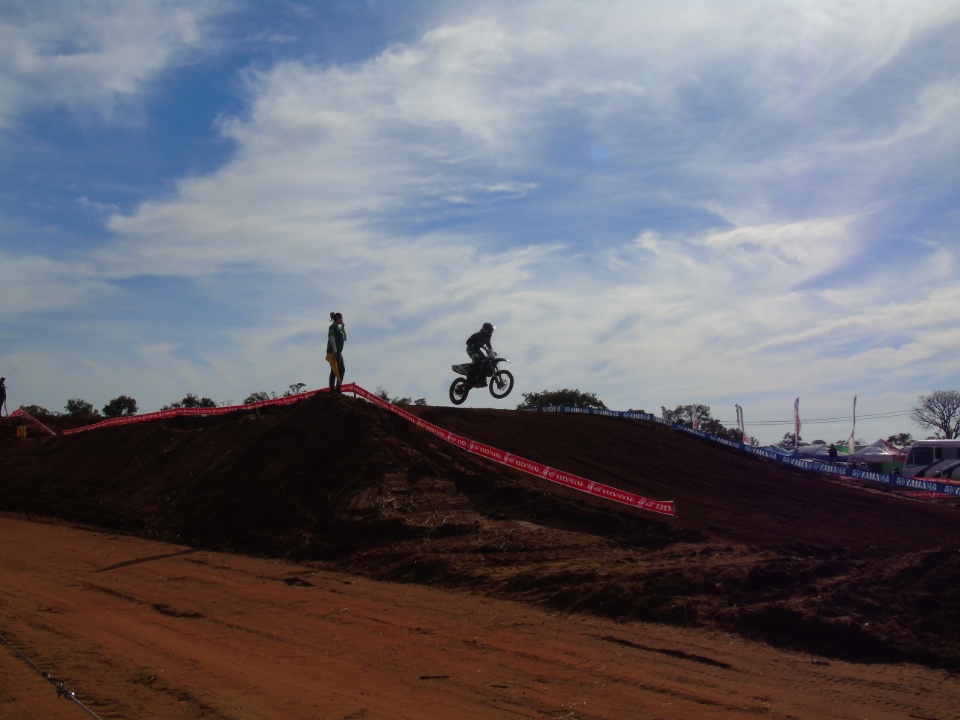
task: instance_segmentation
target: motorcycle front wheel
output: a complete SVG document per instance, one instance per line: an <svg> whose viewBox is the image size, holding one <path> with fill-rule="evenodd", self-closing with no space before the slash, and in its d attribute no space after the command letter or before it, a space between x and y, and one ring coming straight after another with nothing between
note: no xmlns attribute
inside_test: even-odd
<svg viewBox="0 0 960 720"><path fill-rule="evenodd" d="M466 399L469 392L469 388L464 377L457 377L451 384L449 390L449 398L452 403L456 405L462 404Z"/></svg>
<svg viewBox="0 0 960 720"><path fill-rule="evenodd" d="M494 398L501 399L505 397L512 391L514 384L514 378L511 372L506 370L499 370L490 378L489 387L489 391Z"/></svg>

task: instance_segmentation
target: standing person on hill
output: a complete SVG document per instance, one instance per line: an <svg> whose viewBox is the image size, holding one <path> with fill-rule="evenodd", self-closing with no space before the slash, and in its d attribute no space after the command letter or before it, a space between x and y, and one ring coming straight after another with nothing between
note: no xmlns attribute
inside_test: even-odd
<svg viewBox="0 0 960 720"><path fill-rule="evenodd" d="M329 328L326 359L331 364L331 371L329 377L329 388L331 393L340 392L345 371L345 367L342 355L343 346L347 338L345 327L342 314L338 312L330 312L332 323Z"/></svg>
<svg viewBox="0 0 960 720"><path fill-rule="evenodd" d="M472 363L467 379L468 387L482 387L486 386L484 374L484 365L487 359L483 351L484 347L493 351L490 341L495 328L491 323L487 322L482 325L481 330L471 335L466 342L466 351L470 358Z"/></svg>
<svg viewBox="0 0 960 720"><path fill-rule="evenodd" d="M9 416L6 405L6 392L5 377L0 377L0 406L3 410Z"/></svg>

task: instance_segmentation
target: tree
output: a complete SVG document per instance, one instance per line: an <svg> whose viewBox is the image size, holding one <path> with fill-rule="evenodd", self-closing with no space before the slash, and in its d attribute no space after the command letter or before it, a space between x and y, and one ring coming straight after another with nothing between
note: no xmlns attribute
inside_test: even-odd
<svg viewBox="0 0 960 720"><path fill-rule="evenodd" d="M95 409L91 403L81 399L74 398L68 400L64 409L66 415L74 417L81 417L96 416L100 414L99 411Z"/></svg>
<svg viewBox="0 0 960 720"><path fill-rule="evenodd" d="M941 437L941 432L943 439L954 439L960 437L960 391L954 390L937 390L927 395L919 396L917 406L912 409L911 416L912 420L919 426L938 430L937 437Z"/></svg>
<svg viewBox="0 0 960 720"><path fill-rule="evenodd" d="M299 394L306 385L307 384L300 382L289 385L289 390L284 392L284 397L287 397Z"/></svg>
<svg viewBox="0 0 960 720"><path fill-rule="evenodd" d="M191 408L217 407L217 403L208 397L200 398L191 393L189 393L181 400L162 407L161 409Z"/></svg>
<svg viewBox="0 0 960 720"><path fill-rule="evenodd" d="M710 406L696 404L692 405L678 405L673 411L663 409L663 417L667 422L693 428L693 410L695 409L699 429L714 436L740 443L743 439L738 429L729 429L722 425L719 420L712 418Z"/></svg>
<svg viewBox="0 0 960 720"><path fill-rule="evenodd" d="M106 404L102 411L106 417L111 418L132 415L136 413L138 409L135 399L128 396L122 395L113 399Z"/></svg>
<svg viewBox="0 0 960 720"><path fill-rule="evenodd" d="M271 395L264 391L251 393L243 402L243 404L249 404L268 400L277 398L275 392Z"/></svg>
<svg viewBox="0 0 960 720"><path fill-rule="evenodd" d="M695 410L698 421L698 425L702 425L704 421L709 421L711 417L709 406L694 404L689 405L679 405L673 410L667 410L662 407L663 419L669 423L682 425L689 428L693 428L693 414Z"/></svg>
<svg viewBox="0 0 960 720"><path fill-rule="evenodd" d="M885 441L902 448L912 445L915 441L911 433L901 433L889 436Z"/></svg>
<svg viewBox="0 0 960 720"><path fill-rule="evenodd" d="M797 436L795 441L794 433L787 431L782 440L775 445L786 450L792 450L798 447L806 444L800 436Z"/></svg>
<svg viewBox="0 0 960 720"><path fill-rule="evenodd" d="M743 437L738 429L725 428L717 419L710 418L705 421L701 420L699 424L700 429L714 436L739 443L743 443Z"/></svg>
<svg viewBox="0 0 960 720"><path fill-rule="evenodd" d="M607 409L604 403L592 393L586 393L572 389L564 389L560 390L546 390L538 392L523 393L523 402L516 407L521 410L534 409L545 406L565 406L579 408Z"/></svg>
<svg viewBox="0 0 960 720"><path fill-rule="evenodd" d="M425 398L421 398L414 400L409 397L399 397L391 398L385 388L378 386L377 390L375 394L382 399L395 405L407 405L426 406L427 402Z"/></svg>
<svg viewBox="0 0 960 720"><path fill-rule="evenodd" d="M22 406L22 410L32 416L37 418L46 417L54 417L56 414L41 406L35 405Z"/></svg>

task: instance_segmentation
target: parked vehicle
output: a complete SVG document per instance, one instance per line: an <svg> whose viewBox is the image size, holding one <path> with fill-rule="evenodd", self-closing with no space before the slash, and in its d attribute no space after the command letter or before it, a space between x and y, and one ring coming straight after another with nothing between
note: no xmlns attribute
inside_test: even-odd
<svg viewBox="0 0 960 720"><path fill-rule="evenodd" d="M951 479L960 480L960 439L945 440L940 439L916 441L909 449L902 472L904 477L917 477Z"/></svg>

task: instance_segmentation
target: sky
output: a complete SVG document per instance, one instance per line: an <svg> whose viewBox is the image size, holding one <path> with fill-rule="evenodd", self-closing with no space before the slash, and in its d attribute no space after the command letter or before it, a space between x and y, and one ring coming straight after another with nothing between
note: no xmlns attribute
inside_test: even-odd
<svg viewBox="0 0 960 720"><path fill-rule="evenodd" d="M570 388L593 394L611 409L652 411L697 403L730 428L741 405L747 433L768 445L790 434L797 397L804 441L848 438L857 396L856 437L868 443L900 432L929 436L908 417L921 394L960 386L960 3L951 0L542 0L168 1L6 0L0 4L0 374L7 378L9 410L30 404L61 412L69 398L102 406L119 395L134 397L143 413L194 395L236 405L253 392L283 393L293 384L326 387L325 343L331 310L344 314L346 382L447 406L452 364L465 361L464 341L486 321L496 325L493 347L510 360L517 387L504 401L473 391L464 407L515 408L527 393Z"/></svg>

